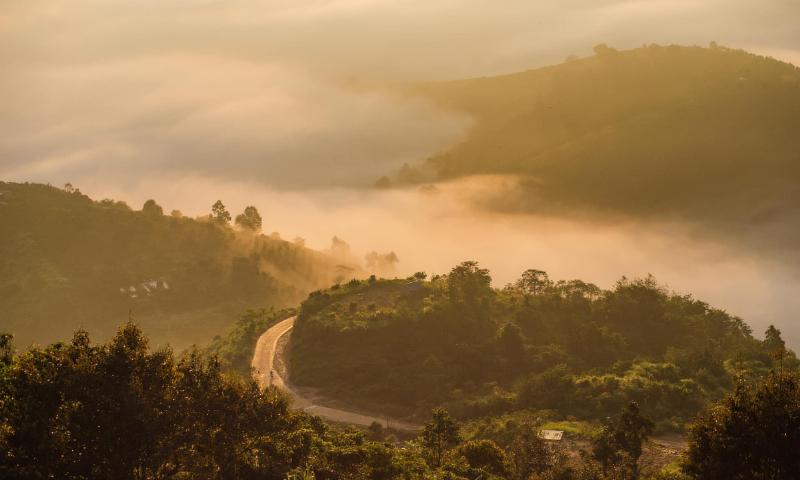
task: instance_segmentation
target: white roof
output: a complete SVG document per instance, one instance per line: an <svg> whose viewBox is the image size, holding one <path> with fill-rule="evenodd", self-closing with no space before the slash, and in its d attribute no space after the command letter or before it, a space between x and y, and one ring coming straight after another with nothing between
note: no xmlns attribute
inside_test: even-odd
<svg viewBox="0 0 800 480"><path fill-rule="evenodd" d="M564 431L554 430L541 430L538 435L544 440L555 441L560 441L563 436Z"/></svg>

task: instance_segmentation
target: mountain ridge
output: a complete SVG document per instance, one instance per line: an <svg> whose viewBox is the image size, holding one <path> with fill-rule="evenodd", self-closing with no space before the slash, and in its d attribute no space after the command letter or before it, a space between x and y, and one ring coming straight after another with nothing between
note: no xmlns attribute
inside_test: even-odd
<svg viewBox="0 0 800 480"><path fill-rule="evenodd" d="M135 211L122 202L107 200L95 201L77 191L36 184L0 183L0 215L3 225L0 241L0 329L14 333L20 345L51 342L80 327L101 338L111 336L120 322L130 316L145 328L157 343L168 343L177 348L206 343L248 309L292 306L310 291L330 283L364 274L358 266L296 244L243 229L236 231L228 225L203 217L196 219L163 215L155 202L141 211Z"/></svg>
<svg viewBox="0 0 800 480"><path fill-rule="evenodd" d="M587 210L645 218L668 216L729 227L768 221L773 216L800 216L800 192L795 186L800 179L800 138L794 133L800 129L800 69L792 64L711 44L711 48L652 45L622 52L603 45L595 48L596 55L560 64L506 75L415 85L408 92L429 99L444 108L472 116L475 124L465 140L415 166L408 165L377 182L381 188L444 181L471 175L513 175L520 180L514 189L474 201L494 211L525 213L566 213Z"/></svg>

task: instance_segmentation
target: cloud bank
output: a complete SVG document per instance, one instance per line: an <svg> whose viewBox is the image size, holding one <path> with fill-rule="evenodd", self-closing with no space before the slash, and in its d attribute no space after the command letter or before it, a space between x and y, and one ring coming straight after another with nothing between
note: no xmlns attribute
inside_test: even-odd
<svg viewBox="0 0 800 480"><path fill-rule="evenodd" d="M746 0L578 0L539 2L511 0L499 6L476 0L302 0L76 0L68 3L55 0L6 0L0 7L0 62L5 70L0 80L0 176L11 179L58 181L104 176L118 182L164 170L239 179L288 188L328 185L365 185L390 168L425 157L459 140L470 123L418 101L393 97L377 86L400 82L498 74L558 62L568 55L588 53L592 45L605 41L623 49L649 42L707 44L710 40L769 53L792 61L800 48L795 26L800 24L800 4L789 0L754 2Z"/></svg>
<svg viewBox="0 0 800 480"><path fill-rule="evenodd" d="M99 176L117 182L169 172L210 175L218 178L259 180L266 185L297 187L329 185L368 185L387 168L415 160L456 140L466 125L465 119L441 112L418 100L397 98L378 92L355 92L275 64L263 64L204 55L168 54L96 64L33 68L17 73L19 82L29 87L15 90L15 95L5 99L0 127L0 167L6 177L30 179L76 179Z"/></svg>

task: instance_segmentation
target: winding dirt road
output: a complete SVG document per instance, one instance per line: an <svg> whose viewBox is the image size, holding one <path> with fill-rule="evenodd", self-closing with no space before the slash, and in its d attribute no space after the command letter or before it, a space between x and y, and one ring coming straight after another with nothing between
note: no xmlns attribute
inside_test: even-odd
<svg viewBox="0 0 800 480"><path fill-rule="evenodd" d="M385 417L381 418L350 411L322 406L315 403L316 399L304 397L283 378L275 367L275 358L282 353L279 348L279 343L282 337L289 334L293 328L296 317L291 317L274 325L259 337L251 364L257 381L262 388L273 385L287 392L293 400L293 406L330 421L368 427L371 423L376 422L388 428L411 431L418 430L419 426Z"/></svg>

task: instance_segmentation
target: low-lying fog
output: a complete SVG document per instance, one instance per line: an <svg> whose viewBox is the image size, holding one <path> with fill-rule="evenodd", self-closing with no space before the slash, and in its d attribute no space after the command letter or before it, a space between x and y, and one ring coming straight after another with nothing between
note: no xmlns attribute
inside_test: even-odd
<svg viewBox="0 0 800 480"><path fill-rule="evenodd" d="M720 242L692 235L682 225L581 221L521 215L505 215L476 212L470 205L474 196L502 186L501 179L469 179L426 189L383 191L340 188L296 191L274 190L251 183L225 182L208 178L170 178L158 177L126 187L107 186L106 182L85 180L79 187L97 197L121 198L138 207L148 198L157 197L166 211L177 208L190 215L206 214L214 201L221 197L233 212L240 212L246 205L255 204L263 215L265 232L278 231L287 241L301 236L310 248L327 249L334 234L347 241L355 252L394 251L399 259L398 274L404 276L421 270L431 273L445 273L460 260L474 259L491 270L496 287L514 281L526 267L547 270L553 279L579 278L609 288L623 275L633 278L651 274L678 293L687 293L746 319L759 336L771 322L779 326L790 343L800 347L800 329L794 320L800 309L800 269L741 251Z"/></svg>

